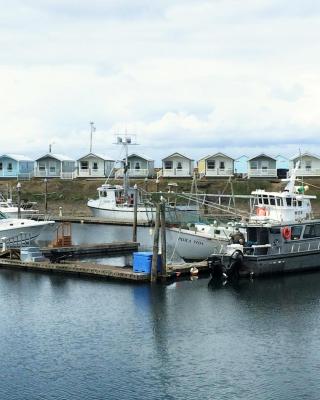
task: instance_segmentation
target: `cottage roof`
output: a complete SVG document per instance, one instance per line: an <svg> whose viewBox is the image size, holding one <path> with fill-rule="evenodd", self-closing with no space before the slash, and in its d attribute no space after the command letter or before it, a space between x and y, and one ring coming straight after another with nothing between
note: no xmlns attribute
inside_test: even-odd
<svg viewBox="0 0 320 400"><path fill-rule="evenodd" d="M74 162L76 161L68 156L60 154L54 153L48 153L36 159L36 161L38 161L44 158L46 158L50 157L55 159L59 161L67 161Z"/></svg>
<svg viewBox="0 0 320 400"><path fill-rule="evenodd" d="M176 152L174 153L173 153L170 155L162 159L162 161L166 160L175 156L181 157L191 161L192 161L194 160L186 156L181 154L181 153Z"/></svg>
<svg viewBox="0 0 320 400"><path fill-rule="evenodd" d="M233 158L221 152L218 152L212 155L209 155L200 159L200 161L203 160L207 160L207 159L216 157L221 156L225 158L227 158L233 160L234 160Z"/></svg>
<svg viewBox="0 0 320 400"><path fill-rule="evenodd" d="M262 153L260 154L255 156L251 158L250 157L248 161L251 161L258 158L265 157L273 160L276 161L276 159L275 158L268 155L264 153Z"/></svg>
<svg viewBox="0 0 320 400"><path fill-rule="evenodd" d="M15 154L9 153L11 154L4 154L0 157L3 158L5 157L10 158L16 161L26 161L31 162L35 161L33 160L29 157L22 155Z"/></svg>
<svg viewBox="0 0 320 400"><path fill-rule="evenodd" d="M294 160L301 158L305 156L311 157L315 158L320 159L320 157L317 155L313 153L311 153L307 151L308 152L301 153L303 154L298 154L293 157L290 158L291 161Z"/></svg>
<svg viewBox="0 0 320 400"><path fill-rule="evenodd" d="M133 153L132 153L128 155L128 158L135 157L141 158L147 161L154 161L153 159L143 154Z"/></svg>
<svg viewBox="0 0 320 400"><path fill-rule="evenodd" d="M102 160L107 161L116 161L113 158L105 155L94 153L90 152L92 153L89 153L79 158L78 157L78 161L79 161L90 156L91 156L102 159Z"/></svg>

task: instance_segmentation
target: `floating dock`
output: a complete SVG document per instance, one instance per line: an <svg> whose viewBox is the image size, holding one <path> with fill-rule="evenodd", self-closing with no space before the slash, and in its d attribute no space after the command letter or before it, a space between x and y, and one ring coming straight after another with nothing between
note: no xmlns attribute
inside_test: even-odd
<svg viewBox="0 0 320 400"><path fill-rule="evenodd" d="M75 263L70 261L61 263L39 262L22 262L18 260L8 259L0 259L0 268L18 270L27 270L37 272L55 273L64 274L70 274L79 276L103 279L111 279L120 281L143 282L150 282L150 274L133 272L133 268L123 267L119 267L88 263ZM181 275L181 276L190 275L190 268L195 265L198 269L199 273L208 271L207 264L206 262L188 264L187 263L167 265L168 275L163 277L158 278L165 281L173 279Z"/></svg>
<svg viewBox="0 0 320 400"><path fill-rule="evenodd" d="M41 251L44 256L48 258L52 261L56 261L60 259L69 258L77 258L85 256L113 255L118 254L124 254L131 253L138 250L139 243L135 242L113 242L111 243L101 244L79 245L68 246L58 247L45 247L41 248Z"/></svg>

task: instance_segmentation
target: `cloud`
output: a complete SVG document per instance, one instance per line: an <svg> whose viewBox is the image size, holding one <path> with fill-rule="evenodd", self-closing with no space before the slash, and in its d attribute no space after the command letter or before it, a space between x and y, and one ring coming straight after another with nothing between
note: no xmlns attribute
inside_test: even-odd
<svg viewBox="0 0 320 400"><path fill-rule="evenodd" d="M13 151L35 156L46 152L50 141L55 140L54 150L77 158L88 149L89 121L96 121L95 150L116 156L119 150L114 145L114 134L125 130L138 134L141 151L159 160L169 152L181 151L194 158L200 157L209 152L221 150L232 155L254 154L263 150L278 154L280 150L287 154L297 152L297 148L305 146L317 152L319 127L318 113L320 77L318 73L320 62L317 40L320 18L320 5L310 1L244 0L240 2L236 0L197 1L167 0L152 3L146 0L75 1L69 0L13 0L3 5L0 21L0 83L2 89L0 93L2 140L3 152Z"/></svg>

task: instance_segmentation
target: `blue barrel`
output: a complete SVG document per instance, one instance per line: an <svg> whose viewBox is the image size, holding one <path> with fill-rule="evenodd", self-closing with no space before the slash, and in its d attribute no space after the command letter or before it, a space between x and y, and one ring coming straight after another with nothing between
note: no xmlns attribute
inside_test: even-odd
<svg viewBox="0 0 320 400"><path fill-rule="evenodd" d="M152 263L152 259L153 253L151 252L134 252L133 255L133 272L141 272L150 274L151 273ZM161 269L161 255L158 255L157 266L158 273Z"/></svg>

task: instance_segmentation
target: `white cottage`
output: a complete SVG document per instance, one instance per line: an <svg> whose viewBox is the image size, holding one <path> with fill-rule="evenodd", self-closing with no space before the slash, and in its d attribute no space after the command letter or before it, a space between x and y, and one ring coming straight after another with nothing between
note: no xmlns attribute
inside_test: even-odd
<svg viewBox="0 0 320 400"><path fill-rule="evenodd" d="M94 153L89 153L82 157L77 160L77 176L85 178L104 177L108 177L113 175L113 171L115 160L107 156Z"/></svg>
<svg viewBox="0 0 320 400"><path fill-rule="evenodd" d="M142 154L133 153L128 155L128 159L127 172L128 176L132 178L146 178L154 176L154 160L147 156ZM117 170L116 174L116 178L122 178L124 174L124 170L123 167Z"/></svg>
<svg viewBox="0 0 320 400"><path fill-rule="evenodd" d="M158 175L158 176L169 177L189 177L193 175L194 165L194 160L191 159L181 154L176 152L167 157L162 160L162 169Z"/></svg>
<svg viewBox="0 0 320 400"><path fill-rule="evenodd" d="M249 159L248 162L248 178L258 177L259 178L277 178L277 171L276 164L277 160L263 153Z"/></svg>
<svg viewBox="0 0 320 400"><path fill-rule="evenodd" d="M203 158L198 161L198 171L200 178L205 176L206 177L228 177L233 176L234 172L234 159L220 152L213 155L209 156Z"/></svg>
<svg viewBox="0 0 320 400"><path fill-rule="evenodd" d="M305 152L303 153L295 156L290 159L289 164L289 176L299 160L300 163L299 168L297 174L297 176L312 176L316 177L320 176L320 158L318 155L310 153L311 152Z"/></svg>
<svg viewBox="0 0 320 400"><path fill-rule="evenodd" d="M35 169L34 176L37 177L50 178L73 179L75 176L76 165L76 161L67 156L60 154L54 154L50 152L35 160Z"/></svg>

